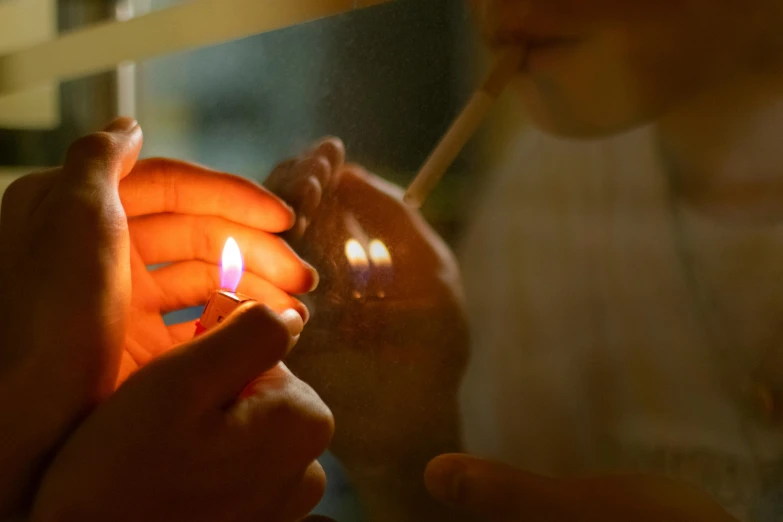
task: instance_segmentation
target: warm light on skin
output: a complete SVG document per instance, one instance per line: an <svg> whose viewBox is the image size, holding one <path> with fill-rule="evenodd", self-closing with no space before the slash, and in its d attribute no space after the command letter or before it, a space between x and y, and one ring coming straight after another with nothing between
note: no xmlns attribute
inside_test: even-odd
<svg viewBox="0 0 783 522"><path fill-rule="evenodd" d="M390 252L382 241L375 239L369 243L369 256L375 266L382 267L387 267L392 265Z"/></svg>
<svg viewBox="0 0 783 522"><path fill-rule="evenodd" d="M221 274L221 289L235 292L242 277L243 271L243 259L238 244L231 236L227 240L222 253Z"/></svg>
<svg viewBox="0 0 783 522"><path fill-rule="evenodd" d="M349 239L345 245L345 254L348 261L352 267L359 268L365 268L369 267L369 261L366 252L360 243L354 239Z"/></svg>

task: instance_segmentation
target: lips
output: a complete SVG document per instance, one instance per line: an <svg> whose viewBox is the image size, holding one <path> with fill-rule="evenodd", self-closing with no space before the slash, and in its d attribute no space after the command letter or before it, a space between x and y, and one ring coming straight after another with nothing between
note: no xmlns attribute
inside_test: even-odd
<svg viewBox="0 0 783 522"><path fill-rule="evenodd" d="M535 49L576 43L579 39L573 36L544 34L537 34L530 32L523 32L497 32L488 36L489 43L493 47L503 47L522 46L532 50Z"/></svg>
<svg viewBox="0 0 783 522"><path fill-rule="evenodd" d="M548 61L553 58L557 58L558 56L576 46L581 41L575 38L565 37L520 36L521 35L506 35L492 39L490 42L491 47L498 50L510 47L523 47L527 49L527 55L526 59L521 66L521 70L528 70L531 65L539 63L544 60Z"/></svg>
<svg viewBox="0 0 783 522"><path fill-rule="evenodd" d="M566 50L576 46L579 42L579 40L567 38L560 38L556 39L538 40L529 41L527 45L529 56L540 54L545 52Z"/></svg>

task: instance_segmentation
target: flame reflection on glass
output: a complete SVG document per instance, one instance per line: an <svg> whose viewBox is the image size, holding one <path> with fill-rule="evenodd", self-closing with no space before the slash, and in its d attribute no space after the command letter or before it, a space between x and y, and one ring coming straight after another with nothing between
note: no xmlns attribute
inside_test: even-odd
<svg viewBox="0 0 783 522"><path fill-rule="evenodd" d="M391 267L392 263L389 251L383 242L377 239L373 239L369 245L369 255L372 262L376 267Z"/></svg>
<svg viewBox="0 0 783 522"><path fill-rule="evenodd" d="M351 271L354 288L352 293L354 298L361 298L366 287L369 275L369 268L370 264L364 247L355 239L348 239L345 245L345 255L351 267Z"/></svg>
<svg viewBox="0 0 783 522"><path fill-rule="evenodd" d="M354 268L358 269L369 268L369 261L366 252L360 243L354 239L349 239L345 245L345 253L349 263Z"/></svg>
<svg viewBox="0 0 783 522"><path fill-rule="evenodd" d="M369 255L374 268L372 279L373 283L373 292L375 296L382 299L386 297L387 293L393 281L393 274L391 254L382 240L374 239L369 244Z"/></svg>
<svg viewBox="0 0 783 522"><path fill-rule="evenodd" d="M221 268L221 289L236 292L243 273L243 259L238 245L232 237L228 237L223 250Z"/></svg>

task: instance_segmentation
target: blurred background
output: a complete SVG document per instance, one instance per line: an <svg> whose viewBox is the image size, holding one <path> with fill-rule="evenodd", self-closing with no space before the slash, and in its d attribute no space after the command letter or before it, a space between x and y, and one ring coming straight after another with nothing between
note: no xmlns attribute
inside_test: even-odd
<svg viewBox="0 0 783 522"><path fill-rule="evenodd" d="M7 171L60 163L70 141L101 126L116 114L133 112L145 130L144 156L166 156L190 160L261 181L278 161L299 153L323 135L337 135L345 141L350 159L361 163L389 179L402 183L409 181L466 100L485 64L464 2L401 0L385 5L203 49L179 53L136 64L127 64L114 71L64 82L59 86L61 122L54 130L0 129L0 165ZM183 0L59 0L56 4L57 31L62 34L85 25L119 17L124 18L175 5ZM450 239L458 237L464 196L470 191L481 139L469 146L427 208L438 229Z"/></svg>

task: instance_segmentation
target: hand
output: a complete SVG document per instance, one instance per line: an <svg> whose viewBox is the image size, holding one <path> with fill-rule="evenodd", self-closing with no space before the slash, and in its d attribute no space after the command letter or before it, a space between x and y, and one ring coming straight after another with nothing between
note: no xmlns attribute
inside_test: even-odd
<svg viewBox="0 0 783 522"><path fill-rule="evenodd" d="M132 376L80 426L58 454L43 481L32 511L31 522L171 521L280 522L299 520L316 505L324 492L325 476L315 459L327 448L333 429L331 414L315 393L278 363L304 327L301 319L295 311L279 316L260 304L250 304L233 313L221 327L163 355Z"/></svg>
<svg viewBox="0 0 783 522"><path fill-rule="evenodd" d="M191 322L166 327L163 320L165 313L204 304L212 292L220 287L219 264L225 240L232 235L237 241L244 258L245 270L238 291L268 305L276 311L294 308L307 320L308 312L304 305L289 295L308 292L317 284L318 276L314 269L300 259L286 243L274 234L290 229L294 219L293 211L279 199L258 185L242 178L171 160L153 159L140 161L120 186L120 196L129 218L130 240L130 268L133 288L129 322L119 376L120 382L138 368L172 347L193 337L195 324ZM148 266L161 264L167 265L151 271Z"/></svg>
<svg viewBox="0 0 783 522"><path fill-rule="evenodd" d="M4 195L0 220L0 293L3 297L0 307L0 431L3 435L3 472L0 476L0 516L18 507L47 453L91 406L112 391L124 336L130 299L129 245L127 224L117 190L120 179L129 173L141 148L141 131L134 121L121 118L101 132L74 143L63 167L25 177L12 184ZM103 154L99 147L111 150Z"/></svg>
<svg viewBox="0 0 783 522"><path fill-rule="evenodd" d="M665 478L641 475L622 475L587 478L552 479L534 475L505 465L463 455L443 455L433 460L426 469L425 478L427 487L433 496L453 508L455 516L466 515L472 520L487 522L664 522L736 522L710 497L692 486Z"/></svg>
<svg viewBox="0 0 783 522"><path fill-rule="evenodd" d="M217 285L217 261L225 238L233 233L245 250L247 268L241 291L278 309L295 308L306 317L306 308L283 291L302 292L312 287L317 275L272 233L286 230L293 222L293 211L273 195L248 181L171 160L136 161L142 142L141 131L134 120L119 118L102 132L83 137L70 147L64 166L21 178L5 191L0 219L0 348L0 400L5 421L0 420L0 432L5 440L4 472L0 478L0 513L17 503L50 449L67 434L83 415L114 390L121 360L120 381L151 358L194 334L192 324L165 328L161 314L203 302ZM150 272L147 265L172 262L167 267Z"/></svg>
<svg viewBox="0 0 783 522"><path fill-rule="evenodd" d="M401 190L353 165L344 166L344 149L338 139L328 139L306 156L280 164L264 184L295 208L298 220L286 237L300 255L318 268L322 280L318 289L307 297L312 317L296 351L286 361L295 373L312 385L334 412L338 427L331 449L352 475L357 486L398 495L376 511L387 512L402 504L403 488L420 488L422 498L427 498L420 478L427 461L437 454L459 449L457 392L465 365L469 342L456 261L448 248L418 213L401 202ZM376 259L359 268L351 267L345 252L348 239L358 240L369 259L374 256L369 241L377 238L389 249L392 265L384 267Z"/></svg>

